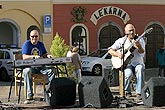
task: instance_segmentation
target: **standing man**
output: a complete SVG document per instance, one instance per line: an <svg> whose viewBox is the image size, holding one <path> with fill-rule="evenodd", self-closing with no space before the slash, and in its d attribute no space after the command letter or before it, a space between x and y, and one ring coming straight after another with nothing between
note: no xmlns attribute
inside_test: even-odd
<svg viewBox="0 0 165 110"><path fill-rule="evenodd" d="M81 65L80 55L78 53L78 48L77 47L73 47L72 52L72 59L74 67L75 68L74 73L78 80L78 84L81 80L81 75L82 77L81 73L82 63Z"/></svg>
<svg viewBox="0 0 165 110"><path fill-rule="evenodd" d="M136 76L136 95L138 100L141 100L141 92L142 88L144 85L144 71L145 67L144 63L143 58L145 54L145 43L143 38L139 39L141 40L135 42L134 49L134 51L132 53L134 56L129 63L124 69L123 71L125 76L123 77L125 78L124 82L124 88L126 96L130 96L132 95L131 90L131 83L130 85L132 78L134 72ZM109 48L109 52L113 57L117 57L121 59L121 61L124 57L123 53L116 50L122 49L124 43L124 49L125 49L130 46L135 39L136 34L135 27L131 24L127 24L125 27L125 36L116 40L114 44Z"/></svg>
<svg viewBox="0 0 165 110"><path fill-rule="evenodd" d="M32 30L30 33L30 40L25 41L22 47L22 53L24 61L25 59L29 59L46 58L50 58L51 56L47 54L46 48L45 48L44 44L40 41L39 40L39 32L36 30ZM32 81L32 74L40 73L48 75L49 81L53 78L54 74L52 73L52 69L48 69L45 67L29 67L31 68L26 68L23 70L25 83L26 83L27 95L27 100L23 103L29 103L30 100L33 100L33 95L34 97L32 85L33 84Z"/></svg>

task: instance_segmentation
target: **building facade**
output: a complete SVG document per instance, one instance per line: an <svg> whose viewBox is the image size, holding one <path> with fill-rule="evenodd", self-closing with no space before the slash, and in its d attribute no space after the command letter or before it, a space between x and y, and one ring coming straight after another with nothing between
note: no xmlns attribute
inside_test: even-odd
<svg viewBox="0 0 165 110"><path fill-rule="evenodd" d="M105 0L101 1L97 0L87 0L89 1L83 0L79 1L75 0L53 0L53 35L57 32L63 37L68 44L79 47L81 55L85 55L96 49L107 48L113 44L115 40L124 35L124 27L127 23L131 23L135 25L136 29L136 33L139 35L144 34L145 30L152 27L153 31L149 34L145 34L144 36L146 43L146 55L145 59L146 67L157 67L156 57L156 53L157 49L164 45L165 25L165 11L164 13L165 7L165 1L161 0L156 1L152 0L148 1L148 0L139 1L131 0Z"/></svg>
<svg viewBox="0 0 165 110"><path fill-rule="evenodd" d="M29 34L30 30L34 28L39 30L40 32L40 40L42 40L45 44L48 51L49 51L51 44L52 39L53 41L52 33L54 32L50 29L52 29L52 24L50 20L52 20L51 15L52 17L52 0L0 0L0 44L15 44L19 46L17 47L21 47L23 43L24 43L26 39L29 39Z"/></svg>
<svg viewBox="0 0 165 110"><path fill-rule="evenodd" d="M124 35L124 27L127 23L131 23L135 25L137 34L140 35L146 30L151 27L153 28L153 31L149 34L144 35L146 43L146 55L145 59L146 67L157 67L156 57L156 53L157 49L164 45L165 25L165 11L165 0L145 0L141 1L131 0L74 0L0 0L0 44L17 44L20 48L24 41L29 38L29 31L34 28L39 29L41 36L40 40L43 41L49 53L51 43L57 31L67 44L79 47L79 51L81 55L86 55L96 49L107 48L114 43L115 40Z"/></svg>

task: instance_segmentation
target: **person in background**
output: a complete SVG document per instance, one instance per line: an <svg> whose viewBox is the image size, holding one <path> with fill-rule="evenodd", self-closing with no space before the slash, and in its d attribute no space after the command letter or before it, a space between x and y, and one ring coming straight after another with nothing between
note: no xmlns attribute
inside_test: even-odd
<svg viewBox="0 0 165 110"><path fill-rule="evenodd" d="M82 63L81 65L80 55L78 53L78 48L77 47L73 47L72 52L72 59L74 67L75 68L74 73L78 80L78 84L81 80L81 76L82 77L81 73Z"/></svg>
<svg viewBox="0 0 165 110"><path fill-rule="evenodd" d="M131 82L133 74L137 75L136 76L136 92L137 100L141 100L141 92L142 88L144 85L144 71L145 67L144 63L143 58L145 54L145 44L144 39L140 39L139 41L136 41L134 46L135 48L136 49L132 52L134 56L129 63L126 68L125 67L123 71L125 76L123 77L125 78L124 82L124 88L126 96L128 97L132 96ZM134 40L135 34L136 33L135 28L132 24L127 24L125 27L125 36L118 39L115 42L110 48L109 46L109 52L112 56L117 57L123 60L124 56L122 53L123 52L116 51L122 49L122 45L124 44L124 47L127 47L131 45Z"/></svg>
<svg viewBox="0 0 165 110"><path fill-rule="evenodd" d="M156 57L159 69L158 74L158 76L161 76L162 70L165 77L165 46L163 46L163 47L157 50Z"/></svg>
<svg viewBox="0 0 165 110"><path fill-rule="evenodd" d="M22 46L22 52L23 60L28 59L46 58L51 58L52 56L47 54L46 48L45 48L44 44L40 41L39 40L39 32L36 30L32 30L30 33L30 39L24 42L24 44ZM50 82L51 80L52 79L54 75L51 68L47 68L43 66L41 67L30 67L23 69L25 84L26 82L27 96L26 101L23 103L27 104L31 101L29 100L33 100L33 95L34 97L32 85L33 84L32 81L32 74L45 74L49 77L48 78Z"/></svg>
<svg viewBox="0 0 165 110"><path fill-rule="evenodd" d="M66 57L71 57L72 55L72 48L74 47L70 46L68 51Z"/></svg>

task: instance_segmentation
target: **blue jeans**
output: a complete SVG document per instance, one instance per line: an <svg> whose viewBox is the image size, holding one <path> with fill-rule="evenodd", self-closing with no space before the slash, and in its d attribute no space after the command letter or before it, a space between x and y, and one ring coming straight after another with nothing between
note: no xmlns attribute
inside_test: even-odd
<svg viewBox="0 0 165 110"><path fill-rule="evenodd" d="M81 73L81 69L75 69L73 75L74 73L74 75L78 80L78 84L80 82L82 77Z"/></svg>
<svg viewBox="0 0 165 110"><path fill-rule="evenodd" d="M32 78L32 74L45 74L49 77L48 78L50 82L54 76L54 74L51 68L41 67L37 67L33 68L26 68L23 70L24 78L26 85L27 93L27 97L31 97L34 96L33 90L32 85L33 87Z"/></svg>
<svg viewBox="0 0 165 110"><path fill-rule="evenodd" d="M136 94L141 94L142 87L144 86L144 67L145 69L144 65L139 64L139 65L134 66L136 67L131 66L131 65L127 67L124 71L125 77L125 91L129 93L131 93L132 88L131 87L131 82L133 74L135 73L136 77Z"/></svg>

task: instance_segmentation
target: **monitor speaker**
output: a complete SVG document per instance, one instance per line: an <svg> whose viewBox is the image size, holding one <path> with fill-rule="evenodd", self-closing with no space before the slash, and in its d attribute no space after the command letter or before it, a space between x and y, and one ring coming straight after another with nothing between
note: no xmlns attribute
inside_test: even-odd
<svg viewBox="0 0 165 110"><path fill-rule="evenodd" d="M107 83L103 77L99 76L83 76L82 79L79 84L78 87L79 100L80 106L92 106L96 108L103 108L108 106L112 103L113 97L111 92L107 84Z"/></svg>
<svg viewBox="0 0 165 110"><path fill-rule="evenodd" d="M165 78L163 77L152 77L142 89L142 100L144 104L144 105L149 106L164 106L165 104Z"/></svg>
<svg viewBox="0 0 165 110"><path fill-rule="evenodd" d="M44 93L45 100L48 105L53 106L67 106L74 105L76 100L76 83L73 78L65 77L62 77L58 78L53 78L49 84L48 85Z"/></svg>

